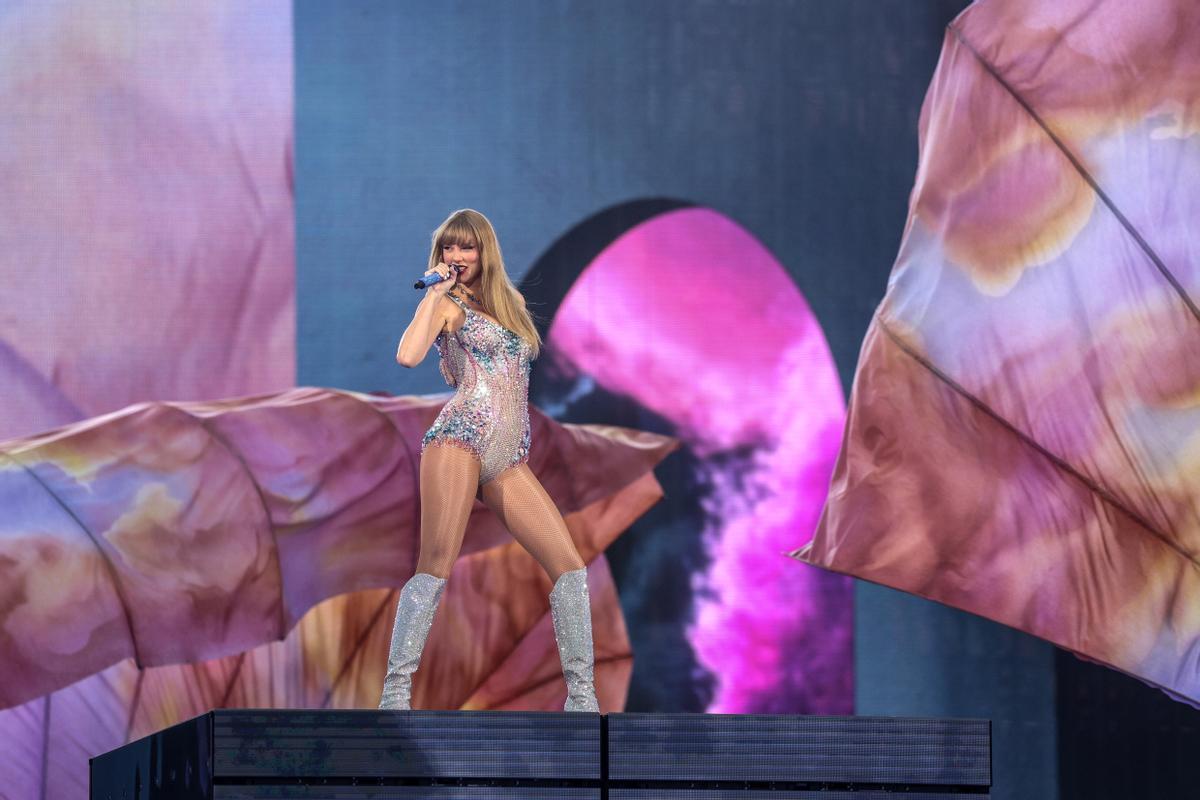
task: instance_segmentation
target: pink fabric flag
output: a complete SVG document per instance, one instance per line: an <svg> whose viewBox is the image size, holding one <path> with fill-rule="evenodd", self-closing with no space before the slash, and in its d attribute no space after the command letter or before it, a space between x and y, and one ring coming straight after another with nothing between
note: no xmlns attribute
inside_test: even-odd
<svg viewBox="0 0 1200 800"><path fill-rule="evenodd" d="M807 562L918 594L1010 625L1155 684L1179 699L1200 704L1200 240L1194 225L1200 211L1200 6L1189 0L1155 0L1134 4L1113 0L981 0L953 21L920 118L921 155L906 231L889 285L864 342L842 449L819 529L813 541L793 555Z"/></svg>

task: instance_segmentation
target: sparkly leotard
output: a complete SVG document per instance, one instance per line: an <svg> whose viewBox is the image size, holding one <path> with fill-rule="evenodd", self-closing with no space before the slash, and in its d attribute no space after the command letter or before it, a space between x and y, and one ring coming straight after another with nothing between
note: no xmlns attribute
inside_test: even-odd
<svg viewBox="0 0 1200 800"><path fill-rule="evenodd" d="M530 447L530 427L528 411L528 385L532 347L524 339L491 319L475 312L454 296L447 294L467 314L464 324L454 333L441 332L435 340L441 373L448 384L457 389L422 439L421 451L432 445L452 445L472 452L481 462L479 484L484 484L509 468L527 461Z"/></svg>

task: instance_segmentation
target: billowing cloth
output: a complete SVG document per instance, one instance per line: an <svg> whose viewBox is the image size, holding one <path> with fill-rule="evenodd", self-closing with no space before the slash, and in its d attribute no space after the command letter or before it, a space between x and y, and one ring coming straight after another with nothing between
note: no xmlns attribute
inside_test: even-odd
<svg viewBox="0 0 1200 800"><path fill-rule="evenodd" d="M920 160L906 231L889 285L864 342L844 442L816 538L793 555L804 561L918 594L1010 625L1160 686L1177 698L1200 703L1200 277L1200 63L1200 6L1191 0L1093 1L981 0L953 21L921 115Z"/></svg>
<svg viewBox="0 0 1200 800"><path fill-rule="evenodd" d="M149 666L211 659L284 637L308 609L327 597L373 587L399 585L412 573L419 542L416 443L443 401L435 398L389 398L302 387L276 395L241 400L145 404L37 436L0 443L0 617L0 705L6 707L57 689L125 658ZM537 412L540 458L531 464L564 516L613 495L649 470L674 447L670 438L623 429L563 427ZM462 552L471 554L509 541L506 530L482 504L478 504Z"/></svg>
<svg viewBox="0 0 1200 800"><path fill-rule="evenodd" d="M445 398L386 397L300 387L280 394L227 401L143 404L32 437L0 443L0 646L0 738L15 744L0 770L8 797L35 797L41 784L55 787L52 797L86 796L86 758L216 706L374 707L382 682L397 588L413 573L419 546L417 465L419 440ZM476 504L413 690L419 707L561 709L565 695L549 612L550 578L481 502ZM597 691L607 707L622 707L631 674L631 648L603 550L663 495L651 469L677 445L672 438L609 426L560 425L531 408L534 443L528 463L561 511L589 574L594 616Z"/></svg>

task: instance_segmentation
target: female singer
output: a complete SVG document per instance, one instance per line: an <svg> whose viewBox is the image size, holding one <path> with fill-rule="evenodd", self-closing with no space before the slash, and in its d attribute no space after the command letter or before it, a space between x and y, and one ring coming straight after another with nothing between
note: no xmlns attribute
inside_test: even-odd
<svg viewBox="0 0 1200 800"><path fill-rule="evenodd" d="M455 392L422 439L420 464L421 538L417 570L400 593L380 709L410 709L412 680L448 576L460 548L476 493L549 574L554 587L549 597L558 649L568 690L565 711L599 711L593 683L594 656L586 568L555 505L527 464L529 451L528 382L531 358L537 356L541 341L522 296L507 276L494 228L482 214L466 208L453 213L434 231L427 275L437 273L444 279L428 288L400 342L396 361L409 368L419 364L434 344L438 350L442 375Z"/></svg>

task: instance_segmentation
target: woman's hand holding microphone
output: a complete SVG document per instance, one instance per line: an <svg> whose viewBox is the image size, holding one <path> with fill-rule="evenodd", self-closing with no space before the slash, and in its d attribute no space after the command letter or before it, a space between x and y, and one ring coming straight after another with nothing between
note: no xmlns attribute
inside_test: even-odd
<svg viewBox="0 0 1200 800"><path fill-rule="evenodd" d="M402 337L397 350L397 362L406 367L412 367L419 364L447 323L446 311L440 301L457 283L459 275L465 268L459 265L450 266L440 260L436 266L424 273L421 281L417 281L414 288L420 289L425 280L436 274L442 277L436 283L425 285L425 296L418 305L417 311Z"/></svg>
<svg viewBox="0 0 1200 800"><path fill-rule="evenodd" d="M440 261L434 268L425 272L424 275L429 276L436 273L442 276L442 280L427 287L426 294L444 295L450 291L457 283L458 275L463 269L463 267L456 265L452 267Z"/></svg>

